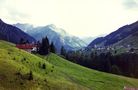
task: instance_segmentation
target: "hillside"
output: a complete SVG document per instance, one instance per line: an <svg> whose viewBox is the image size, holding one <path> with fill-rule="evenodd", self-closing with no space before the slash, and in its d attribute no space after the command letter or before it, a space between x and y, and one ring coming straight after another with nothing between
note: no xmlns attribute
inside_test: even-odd
<svg viewBox="0 0 138 90"><path fill-rule="evenodd" d="M35 39L40 41L42 38L47 36L51 43L52 41L55 45L58 52L59 53L60 51L60 49L63 45L66 49L67 50L74 50L79 49L83 47L87 46L85 42L79 38L75 36L68 34L64 29L56 27L56 26L52 24L45 26L33 27L32 25L26 24L21 24L17 23L19 24L15 24L13 25L23 30L30 35L35 38Z"/></svg>
<svg viewBox="0 0 138 90"><path fill-rule="evenodd" d="M54 54L51 54L47 56L33 55L29 53L19 49L15 48L15 45L12 44L4 41L0 41L0 90L122 90L124 86L138 87L138 80L136 79L129 78L101 72L89 69L72 63ZM33 80L29 80L28 78L30 74L29 73L31 70L33 74Z"/></svg>
<svg viewBox="0 0 138 90"><path fill-rule="evenodd" d="M131 24L127 25L126 25L122 27L121 27L117 30L104 37L101 37L96 39L89 44L88 47L94 47L94 45L101 46L99 47L105 46L109 46L114 44L128 37L128 36L133 34L138 31L138 21L135 22Z"/></svg>
<svg viewBox="0 0 138 90"><path fill-rule="evenodd" d="M138 46L138 31L133 34L122 40L114 44L113 46L119 46L123 45L124 46L128 46L129 44L129 47L136 48L137 50Z"/></svg>
<svg viewBox="0 0 138 90"><path fill-rule="evenodd" d="M4 40L14 43L19 43L20 39L23 38L24 40L28 40L30 42L34 42L35 40L35 39L24 32L18 28L9 24L8 24L4 22L0 19L0 40Z"/></svg>

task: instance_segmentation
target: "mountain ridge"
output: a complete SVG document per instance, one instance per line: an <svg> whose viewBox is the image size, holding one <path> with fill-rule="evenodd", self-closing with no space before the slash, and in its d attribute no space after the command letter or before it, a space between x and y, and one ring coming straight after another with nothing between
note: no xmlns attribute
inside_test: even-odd
<svg viewBox="0 0 138 90"><path fill-rule="evenodd" d="M8 41L13 43L17 43L15 44L19 43L20 39L22 38L29 41L30 42L35 42L35 39L27 34L28 33L23 32L23 31L16 27L6 23L0 19L0 39Z"/></svg>
<svg viewBox="0 0 138 90"><path fill-rule="evenodd" d="M96 45L100 47L105 46L109 46L114 44L120 41L121 40L125 39L125 38L134 33L138 31L138 21L135 22L131 24L120 27L119 29L113 32L112 32L104 37L101 37L97 38L88 45L88 47L94 47L94 45Z"/></svg>

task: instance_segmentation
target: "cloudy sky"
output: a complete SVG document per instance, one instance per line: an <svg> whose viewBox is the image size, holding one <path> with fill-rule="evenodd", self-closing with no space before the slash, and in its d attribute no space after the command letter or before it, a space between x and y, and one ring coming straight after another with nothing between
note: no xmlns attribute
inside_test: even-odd
<svg viewBox="0 0 138 90"><path fill-rule="evenodd" d="M0 0L0 18L6 22L10 24L21 22L19 23L28 23L32 24L36 26L41 26L50 24L54 24L58 27L65 29L68 33L81 37L91 36L95 36L103 34L107 34L113 31L114 31L123 25L132 23L138 20L138 0Z"/></svg>

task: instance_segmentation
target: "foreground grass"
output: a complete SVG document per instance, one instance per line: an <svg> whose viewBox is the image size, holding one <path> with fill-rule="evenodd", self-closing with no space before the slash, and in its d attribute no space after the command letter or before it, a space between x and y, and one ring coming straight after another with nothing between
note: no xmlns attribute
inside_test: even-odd
<svg viewBox="0 0 138 90"><path fill-rule="evenodd" d="M138 80L121 76L100 72L83 67L72 63L54 54L51 54L47 56L33 55L22 50L18 49L12 44L2 41L0 41L0 90L122 90L124 86L137 87L138 85ZM33 73L33 80L28 80L28 74L31 70ZM44 63L47 67L43 68L42 67Z"/></svg>

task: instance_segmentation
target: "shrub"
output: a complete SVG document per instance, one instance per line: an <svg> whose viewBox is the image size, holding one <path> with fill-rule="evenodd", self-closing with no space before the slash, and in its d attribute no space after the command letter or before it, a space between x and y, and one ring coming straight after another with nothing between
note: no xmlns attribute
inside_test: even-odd
<svg viewBox="0 0 138 90"><path fill-rule="evenodd" d="M45 63L42 65L42 69L46 69L46 64Z"/></svg>
<svg viewBox="0 0 138 90"><path fill-rule="evenodd" d="M20 85L23 85L23 82L21 82Z"/></svg>
<svg viewBox="0 0 138 90"><path fill-rule="evenodd" d="M28 80L33 80L33 72L31 71L30 70Z"/></svg>
<svg viewBox="0 0 138 90"><path fill-rule="evenodd" d="M50 71L53 72L53 70Z"/></svg>
<svg viewBox="0 0 138 90"><path fill-rule="evenodd" d="M39 62L38 65L39 68L41 68L41 62Z"/></svg>
<svg viewBox="0 0 138 90"><path fill-rule="evenodd" d="M23 60L25 61L26 59L24 56Z"/></svg>
<svg viewBox="0 0 138 90"><path fill-rule="evenodd" d="M9 51L8 54L11 54Z"/></svg>
<svg viewBox="0 0 138 90"><path fill-rule="evenodd" d="M16 60L15 56L13 59L14 60Z"/></svg>

